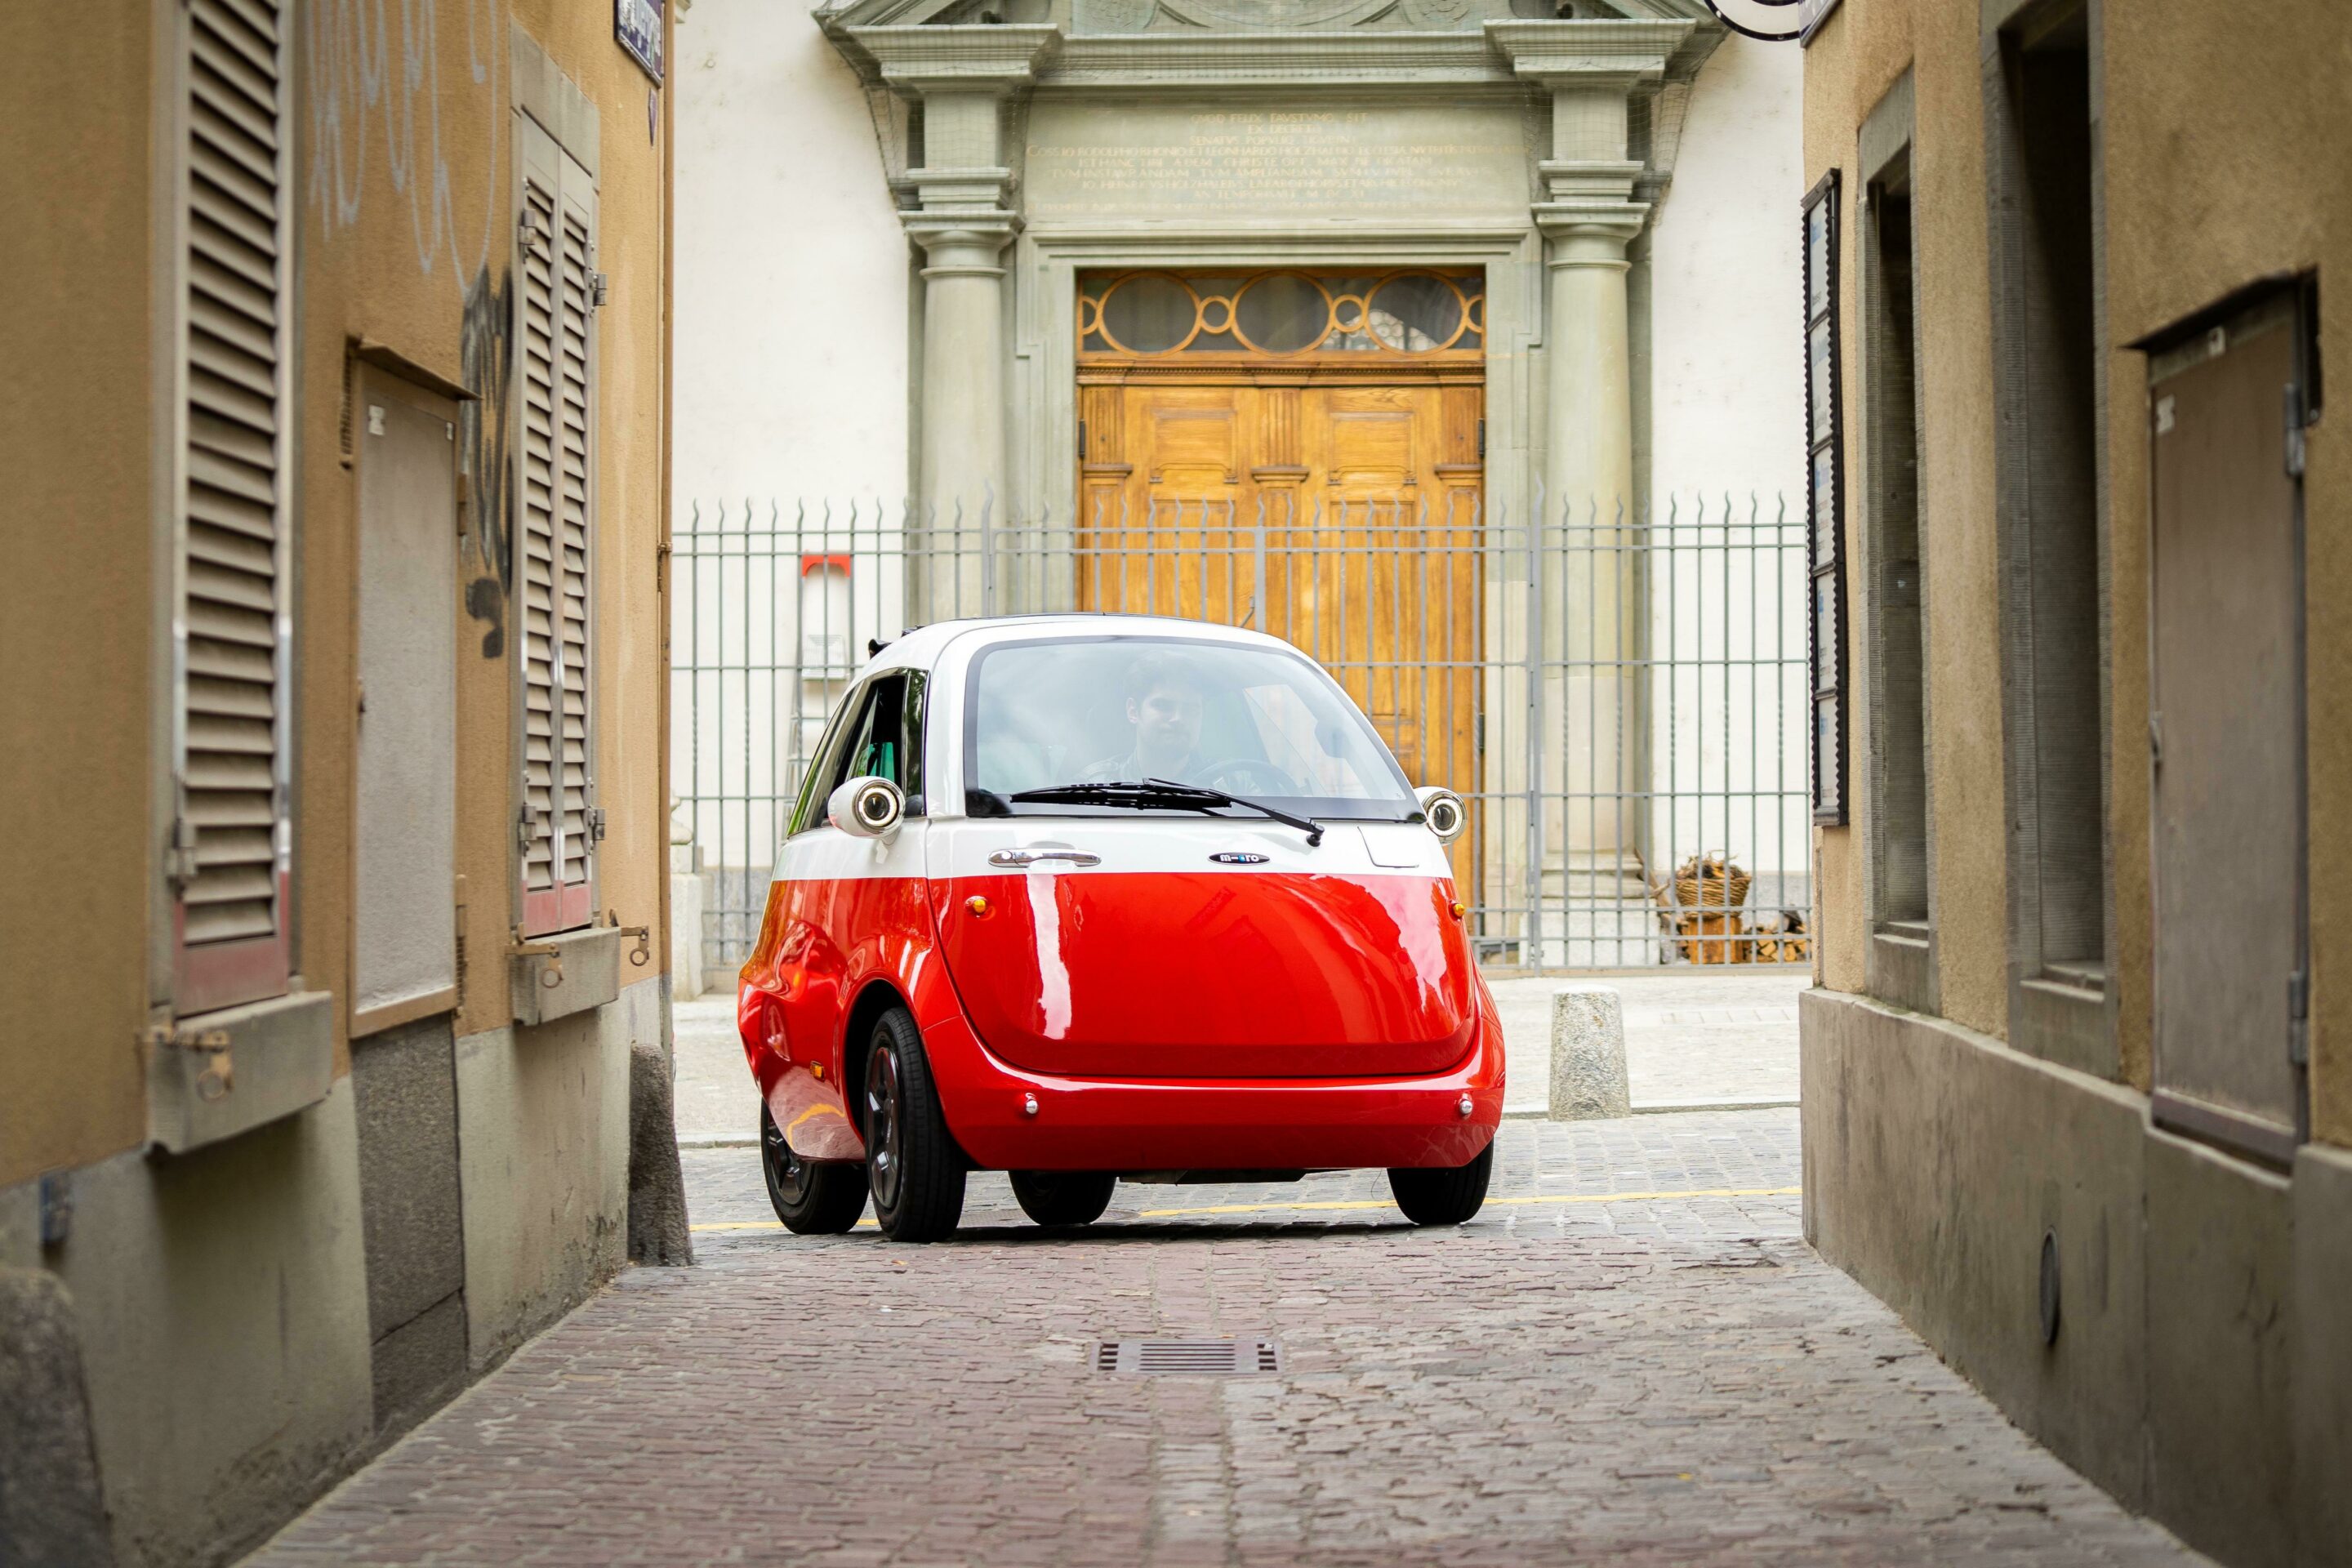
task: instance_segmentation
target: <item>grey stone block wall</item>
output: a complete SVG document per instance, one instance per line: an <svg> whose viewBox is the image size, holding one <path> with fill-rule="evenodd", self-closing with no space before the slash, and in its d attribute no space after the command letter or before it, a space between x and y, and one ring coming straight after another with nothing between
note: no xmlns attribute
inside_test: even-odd
<svg viewBox="0 0 2352 1568"><path fill-rule="evenodd" d="M354 1041L352 1058L376 1424L379 1439L394 1436L462 1389L467 1377L464 1327L465 1255L453 1035L449 1018L442 1016Z"/></svg>
<svg viewBox="0 0 2352 1568"><path fill-rule="evenodd" d="M2352 1275L2352 1154L2311 1147L2287 1177L2151 1127L2147 1097L2118 1084L2034 1058L1944 1020L1901 1012L1857 996L1814 990L1801 998L1804 1224L1808 1241L1879 1297L2023 1429L2117 1498L2232 1568L2351 1564L2352 1340L2345 1304ZM2055 1242L2062 1308L2055 1342L2045 1342L2037 1306L2042 1239Z"/></svg>
<svg viewBox="0 0 2352 1568"><path fill-rule="evenodd" d="M79 1568L110 1568L114 1561L100 1480L71 1296L58 1278L40 1268L0 1268L0 1564L73 1564Z"/></svg>

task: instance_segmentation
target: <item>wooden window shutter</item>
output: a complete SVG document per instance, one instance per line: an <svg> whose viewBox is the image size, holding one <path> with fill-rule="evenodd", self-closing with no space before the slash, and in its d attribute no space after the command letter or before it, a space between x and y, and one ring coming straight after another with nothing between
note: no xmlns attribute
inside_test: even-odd
<svg viewBox="0 0 2352 1568"><path fill-rule="evenodd" d="M179 345L183 408L173 711L174 816L167 855L175 941L174 1011L185 1016L285 993L290 966L287 914L290 835L287 822L289 675L285 420L289 244L284 207L288 157L281 5L278 0L191 0L185 8L181 142L184 289Z"/></svg>
<svg viewBox="0 0 2352 1568"><path fill-rule="evenodd" d="M524 929L531 935L589 924L593 913L595 845L603 828L593 784L592 732L594 369L596 199L591 177L534 121L518 117L517 352L520 431L515 579L520 590L522 635L518 643L521 707L519 847Z"/></svg>

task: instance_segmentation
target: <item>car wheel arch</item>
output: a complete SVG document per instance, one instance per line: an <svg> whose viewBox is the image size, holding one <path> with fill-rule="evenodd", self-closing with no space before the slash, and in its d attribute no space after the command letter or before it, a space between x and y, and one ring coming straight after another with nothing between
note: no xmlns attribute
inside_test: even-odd
<svg viewBox="0 0 2352 1568"><path fill-rule="evenodd" d="M869 979L859 991L846 1016L841 1052L841 1086L845 1106L862 1140L865 1130L862 1110L867 1046L881 1016L894 1007L908 1007L908 999L891 979L878 976Z"/></svg>

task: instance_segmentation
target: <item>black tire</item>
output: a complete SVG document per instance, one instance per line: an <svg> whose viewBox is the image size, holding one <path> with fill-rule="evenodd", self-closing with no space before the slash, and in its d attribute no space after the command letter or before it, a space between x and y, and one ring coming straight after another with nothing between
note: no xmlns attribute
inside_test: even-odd
<svg viewBox="0 0 2352 1568"><path fill-rule="evenodd" d="M851 1230L864 1213L867 1187L862 1168L852 1163L803 1161L792 1152L764 1103L761 1111L761 1163L769 1196L777 1215L789 1231L803 1235L842 1235Z"/></svg>
<svg viewBox="0 0 2352 1568"><path fill-rule="evenodd" d="M1419 1226L1460 1226L1475 1215L1482 1206L1489 1185L1493 1159L1492 1142L1475 1158L1459 1169L1391 1168L1388 1173L1394 1199L1406 1216Z"/></svg>
<svg viewBox="0 0 2352 1568"><path fill-rule="evenodd" d="M884 1234L896 1242L929 1242L952 1237L958 1226L965 1196L965 1160L947 1128L916 1024L906 1009L894 1007L879 1018L871 1038L864 1081L863 1123L868 1156L866 1166L877 1219Z"/></svg>
<svg viewBox="0 0 2352 1568"><path fill-rule="evenodd" d="M1009 1173L1010 1184L1022 1210L1040 1226L1073 1226L1089 1225L1107 1209L1116 1186L1116 1177L1110 1173L1015 1171Z"/></svg>

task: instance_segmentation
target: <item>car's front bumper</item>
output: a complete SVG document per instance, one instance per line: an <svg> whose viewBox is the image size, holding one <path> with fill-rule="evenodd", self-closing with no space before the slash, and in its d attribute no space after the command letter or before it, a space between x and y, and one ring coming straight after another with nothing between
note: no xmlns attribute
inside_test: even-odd
<svg viewBox="0 0 2352 1568"><path fill-rule="evenodd" d="M1502 1113L1505 1072L1498 1023L1490 1006L1482 1006L1472 1049L1454 1068L1423 1077L1351 1079L1096 1079L1039 1074L1016 1068L990 1053L959 1012L927 1026L923 1040L950 1130L981 1168L1132 1172L1462 1166L1492 1140Z"/></svg>

